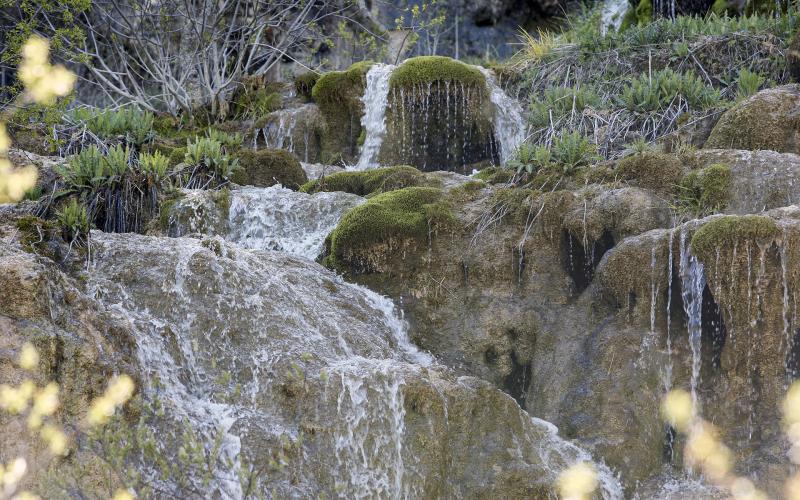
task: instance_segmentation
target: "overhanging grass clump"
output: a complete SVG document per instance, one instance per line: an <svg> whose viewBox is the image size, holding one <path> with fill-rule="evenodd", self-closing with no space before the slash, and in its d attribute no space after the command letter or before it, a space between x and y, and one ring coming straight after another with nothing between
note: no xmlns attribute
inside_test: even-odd
<svg viewBox="0 0 800 500"><path fill-rule="evenodd" d="M704 262L713 262L717 249L732 249L734 245L749 241L755 243L761 243L778 237L781 232L774 219L766 216L750 215L743 216L724 216L715 218L704 225L695 232L692 238L691 247L696 256Z"/></svg>
<svg viewBox="0 0 800 500"><path fill-rule="evenodd" d="M411 187L377 195L364 204L348 212L327 240L328 254L324 262L328 267L343 271L349 271L358 273L380 271L383 262L394 252L411 244L427 242L430 235L436 231L450 226L456 220L444 198L442 189L423 187Z"/></svg>
<svg viewBox="0 0 800 500"><path fill-rule="evenodd" d="M409 166L394 166L392 167L378 168L364 171L350 172L338 172L318 180L311 181L301 186L300 191L312 194L318 192L342 191L362 196L387 192L421 185L424 180L422 173L416 168Z"/></svg>
<svg viewBox="0 0 800 500"><path fill-rule="evenodd" d="M478 69L448 57L438 56L421 56L407 60L394 71L390 79L390 87L407 87L419 84L425 84L433 82L456 82L466 85L480 86L485 84L484 75Z"/></svg>

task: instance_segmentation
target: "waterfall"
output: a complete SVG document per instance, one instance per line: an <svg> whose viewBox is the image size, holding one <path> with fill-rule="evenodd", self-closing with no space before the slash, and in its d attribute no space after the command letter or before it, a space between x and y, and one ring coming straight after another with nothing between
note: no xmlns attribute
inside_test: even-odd
<svg viewBox="0 0 800 500"><path fill-rule="evenodd" d="M692 363L690 388L693 405L696 411L698 406L697 389L700 375L701 359L702 313L703 292L706 285L703 264L692 254L686 242L686 233L682 231L680 240L681 288L684 309L687 319L688 336L692 354Z"/></svg>
<svg viewBox="0 0 800 500"><path fill-rule="evenodd" d="M505 163L513 157L518 147L525 141L527 133L527 126L522 114L522 108L516 100L507 95L497 83L492 72L486 68L478 67L484 75L490 91L490 99L494 108L494 134L497 141L500 145L500 157L501 163Z"/></svg>
<svg viewBox="0 0 800 500"><path fill-rule="evenodd" d="M362 100L364 107L364 114L361 119L361 123L366 134L356 169L363 170L376 167L381 145L386 132L386 111L388 103L389 85L389 79L395 66L384 64L375 64L369 70L366 76L367 85Z"/></svg>
<svg viewBox="0 0 800 500"><path fill-rule="evenodd" d="M182 236L193 233L200 233L223 236L228 241L248 249L279 250L314 260L322 252L325 239L346 212L364 202L364 198L344 192L322 192L311 195L290 190L279 185L267 188L247 187L230 190L230 205L226 210L215 203L213 191L187 190L186 195L171 208L169 235Z"/></svg>
<svg viewBox="0 0 800 500"><path fill-rule="evenodd" d="M627 9L632 8L628 0L605 0L601 12L601 24L600 26L601 34L605 35L609 29L618 30L622 23L622 21Z"/></svg>

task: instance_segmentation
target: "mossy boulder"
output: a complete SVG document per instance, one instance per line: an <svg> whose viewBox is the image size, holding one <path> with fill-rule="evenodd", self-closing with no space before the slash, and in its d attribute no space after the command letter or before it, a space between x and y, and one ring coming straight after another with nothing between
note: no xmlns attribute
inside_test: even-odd
<svg viewBox="0 0 800 500"><path fill-rule="evenodd" d="M361 100L366 86L366 75L373 62L366 61L354 64L345 71L336 71L323 74L313 86L311 94L314 101L318 106L325 120L325 132L323 136L322 147L323 151L322 160L326 163L332 163L343 160L352 164L358 155L358 138L361 134L361 126L360 119L363 112L363 104Z"/></svg>
<svg viewBox="0 0 800 500"><path fill-rule="evenodd" d="M313 88L321 76L314 72L308 72L296 76L294 82L294 88L297 96L301 97L307 100L312 100L312 92Z"/></svg>
<svg viewBox="0 0 800 500"><path fill-rule="evenodd" d="M717 212L725 208L728 204L731 197L731 190L733 183L733 178L730 166L722 164L714 164L707 167L689 172L681 182L681 196L685 204L695 212L700 214Z"/></svg>
<svg viewBox="0 0 800 500"><path fill-rule="evenodd" d="M761 244L780 236L781 232L775 220L771 217L758 215L734 216L730 215L714 218L706 223L695 232L691 241L691 247L694 253L703 261L709 263L714 262L717 248L730 249L747 241L756 244Z"/></svg>
<svg viewBox="0 0 800 500"><path fill-rule="evenodd" d="M476 179L481 180L491 184L503 184L509 182L513 176L513 171L509 169L494 167L488 167L481 170L472 176Z"/></svg>
<svg viewBox="0 0 800 500"><path fill-rule="evenodd" d="M683 168L681 160L675 156L657 152L649 151L626 156L617 163L615 171L620 178L631 182L639 187L664 192L674 192L683 176Z"/></svg>
<svg viewBox="0 0 800 500"><path fill-rule="evenodd" d="M498 150L493 131L493 110L485 77L480 69L446 57L436 56L423 56L409 59L395 69L389 80L389 103L386 115L386 133L379 156L379 164L411 164L425 171L448 170L466 174L472 173L473 165L484 162L499 163Z"/></svg>
<svg viewBox="0 0 800 500"><path fill-rule="evenodd" d="M240 185L250 185L260 187L268 187L276 184L280 184L291 189L297 189L308 180L300 163L289 151L269 149L254 150L240 150L236 156L239 162L239 166L232 175L231 180Z"/></svg>
<svg viewBox="0 0 800 500"><path fill-rule="evenodd" d="M713 129L704 147L708 148L758 150L772 150L778 152L800 153L800 85L786 85L764 90L739 103L724 114Z"/></svg>
<svg viewBox="0 0 800 500"><path fill-rule="evenodd" d="M381 270L385 261L395 252L419 244L426 244L431 234L452 224L454 218L441 189L425 187L411 187L377 195L364 204L348 212L342 219L337 227L330 235L326 243L328 254L324 262L330 268L357 273L367 273Z"/></svg>
<svg viewBox="0 0 800 500"><path fill-rule="evenodd" d="M424 183L424 175L417 169L410 166L395 166L361 171L348 171L335 173L317 180L312 180L300 187L300 191L307 193L341 191L363 196L392 191L409 187L419 186Z"/></svg>
<svg viewBox="0 0 800 500"><path fill-rule="evenodd" d="M318 107L312 103L297 107L278 110L263 116L254 122L252 126L245 135L254 137L254 144L258 147L263 147L275 149L285 149L291 152L301 161L307 163L315 163L321 160L322 154L322 145L326 132L325 121Z"/></svg>

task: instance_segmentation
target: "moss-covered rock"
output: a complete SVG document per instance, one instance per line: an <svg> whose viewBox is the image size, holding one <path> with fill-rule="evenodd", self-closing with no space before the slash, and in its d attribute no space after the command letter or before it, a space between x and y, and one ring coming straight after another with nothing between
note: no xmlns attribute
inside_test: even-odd
<svg viewBox="0 0 800 500"><path fill-rule="evenodd" d="M343 271L362 273L380 270L388 257L398 250L417 244L426 244L431 233L449 226L453 223L453 215L448 205L443 199L443 191L435 188L421 187L411 187L377 195L364 204L347 213L327 240L328 254L324 263L329 267Z"/></svg>
<svg viewBox="0 0 800 500"><path fill-rule="evenodd" d="M322 147L323 151L322 160L326 163L333 163L339 160L350 162L354 161L358 153L357 140L361 133L361 127L360 118L363 113L363 104L361 100L366 84L366 75L373 62L365 61L353 65L345 71L336 71L323 74L314 85L311 94L313 99L318 106L325 119L325 130Z"/></svg>
<svg viewBox="0 0 800 500"><path fill-rule="evenodd" d="M396 166L360 171L352 171L338 172L320 179L310 181L302 186L299 191L308 193L341 191L363 196L392 191L409 187L419 186L423 184L425 180L423 175L418 169L408 166Z"/></svg>
<svg viewBox="0 0 800 500"><path fill-rule="evenodd" d="M681 197L688 208L699 214L718 212L728 205L731 195L731 189L733 182L733 178L730 165L714 164L707 167L689 172L681 182Z"/></svg>
<svg viewBox="0 0 800 500"><path fill-rule="evenodd" d="M643 188L664 192L674 192L683 176L683 169L682 162L675 156L657 152L648 151L627 156L619 161L616 167L616 172L619 177Z"/></svg>
<svg viewBox="0 0 800 500"><path fill-rule="evenodd" d="M321 76L314 72L306 72L295 77L294 84L295 91L297 95L307 100L312 100L312 92L313 88Z"/></svg>
<svg viewBox="0 0 800 500"><path fill-rule="evenodd" d="M389 103L386 116L386 133L379 156L380 164L411 164L425 171L450 170L465 174L471 173L474 165L484 162L499 163L498 150L493 131L493 111L484 74L478 68L446 57L436 56L410 58L394 70L390 78Z"/></svg>
<svg viewBox="0 0 800 500"><path fill-rule="evenodd" d="M304 171L298 160L290 153L284 150L262 149L257 151L247 150L241 150L236 155L239 161L239 166L232 175L231 180L239 185L251 185L259 187L268 187L276 184L280 184L291 189L297 189L308 180Z"/></svg>
<svg viewBox="0 0 800 500"><path fill-rule="evenodd" d="M723 115L713 129L704 147L709 148L759 150L770 150L781 152L800 153L800 121L797 116L800 112L800 88L796 85L787 85L764 90L739 103Z"/></svg>
<svg viewBox="0 0 800 500"><path fill-rule="evenodd" d="M481 170L476 174L473 177L491 184L501 184L509 182L513 176L513 170L495 167L488 167Z"/></svg>
<svg viewBox="0 0 800 500"><path fill-rule="evenodd" d="M712 262L718 248L731 249L736 245L748 241L755 244L764 243L779 236L781 232L777 224L773 218L767 216L753 215L743 216L723 216L712 219L697 230L694 234L691 241L691 247L694 253L703 261L708 263Z"/></svg>
<svg viewBox="0 0 800 500"><path fill-rule="evenodd" d="M466 85L485 86L485 80L483 75L478 69L448 57L438 56L421 56L407 60L392 73L390 80L390 88L408 87L420 84L427 84L437 82L451 82Z"/></svg>

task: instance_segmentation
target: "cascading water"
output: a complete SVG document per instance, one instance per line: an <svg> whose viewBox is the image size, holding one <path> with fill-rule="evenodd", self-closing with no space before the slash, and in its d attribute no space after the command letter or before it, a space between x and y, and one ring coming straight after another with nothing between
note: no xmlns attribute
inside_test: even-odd
<svg viewBox="0 0 800 500"><path fill-rule="evenodd" d="M389 85L389 79L395 66L384 64L375 64L369 70L366 76L367 84L362 101L364 105L364 114L361 119L362 126L366 132L359 159L355 169L362 170L377 167L380 150L386 131L386 110L388 105Z"/></svg>
<svg viewBox="0 0 800 500"><path fill-rule="evenodd" d="M279 250L302 256L313 260L322 252L325 238L336 226L344 213L364 202L364 198L344 192L324 192L311 195L290 190L277 185L267 188L246 187L230 190L230 206L225 210L213 201L213 191L186 191L186 196L174 205L171 210L169 231L172 236L181 236L192 233L219 234L229 241L246 248L265 250Z"/></svg>
<svg viewBox="0 0 800 500"><path fill-rule="evenodd" d="M686 242L686 233L682 232L680 238L680 257L681 289L684 308L687 318L687 326L689 341L692 353L692 363L690 388L693 406L696 411L698 407L697 388L700 375L701 359L702 315L703 292L706 285L703 265L692 253Z"/></svg>
<svg viewBox="0 0 800 500"><path fill-rule="evenodd" d="M490 98L494 108L494 131L495 137L500 146L500 159L503 164L511 159L520 145L525 141L527 129L526 122L522 115L522 110L519 102L507 95L497 83L492 72L485 68L479 67L485 78L490 91Z"/></svg>
<svg viewBox="0 0 800 500"><path fill-rule="evenodd" d="M606 34L610 28L615 31L619 29L622 23L623 18L626 12L630 8L630 3L626 0L605 0L601 12L601 24L600 26L601 34Z"/></svg>
<svg viewBox="0 0 800 500"><path fill-rule="evenodd" d="M167 238L93 232L91 264L87 289L92 296L129 319L136 333L142 376L145 397L163 401L170 430L188 425L208 446L222 436L212 482L204 491L221 498L243 498L241 475L254 470L274 470L256 480L256 490L284 497L330 496L344 498L420 498L437 491L446 496L460 497L492 480L498 461L532 470L532 481L552 482L569 464L592 460L588 453L557 436L554 426L530 417L512 399L481 380L452 375L408 341L407 324L397 313L392 301L360 286L350 284L305 257L315 256L322 237L348 207L364 202L360 197L311 196L276 187L232 190L228 219L212 215L212 224L230 224L223 237ZM603 499L623 498L621 485L606 466L597 464ZM205 198L215 194L189 192L183 203L221 212ZM480 448L459 440L474 431L482 436ZM176 444L164 440L159 451L171 457ZM499 411L497 418L474 418L478 411ZM283 252L265 251L278 238ZM519 424L503 425L502 418L520 418ZM277 460L284 464L278 470L267 464ZM449 443L440 450L425 443ZM195 219L189 226L198 227L209 224ZM435 470L444 475L437 480L429 472Z"/></svg>

